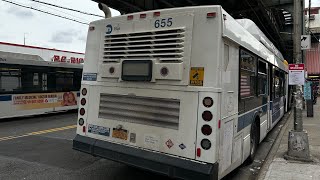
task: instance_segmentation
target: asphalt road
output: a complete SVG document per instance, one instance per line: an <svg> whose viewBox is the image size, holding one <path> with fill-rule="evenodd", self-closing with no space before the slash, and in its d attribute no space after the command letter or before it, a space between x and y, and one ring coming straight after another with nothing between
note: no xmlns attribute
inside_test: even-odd
<svg viewBox="0 0 320 180"><path fill-rule="evenodd" d="M54 179L87 180L131 180L135 179L144 180L169 180L170 178L114 162L78 152L72 149L72 140L75 136L75 128L77 113L70 113L55 114L38 116L34 117L9 119L0 121L0 179L25 180L30 179L35 180ZM253 164L240 167L223 179L255 179L263 162L269 151L276 137L282 122L273 130L259 148L257 158Z"/></svg>

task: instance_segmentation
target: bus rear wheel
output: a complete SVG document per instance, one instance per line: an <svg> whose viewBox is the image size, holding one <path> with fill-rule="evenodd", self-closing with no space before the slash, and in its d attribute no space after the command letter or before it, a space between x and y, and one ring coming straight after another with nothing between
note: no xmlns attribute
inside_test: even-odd
<svg viewBox="0 0 320 180"><path fill-rule="evenodd" d="M250 154L247 160L245 161L249 164L253 162L254 161L254 157L255 157L258 145L258 128L255 122L251 125L250 138Z"/></svg>

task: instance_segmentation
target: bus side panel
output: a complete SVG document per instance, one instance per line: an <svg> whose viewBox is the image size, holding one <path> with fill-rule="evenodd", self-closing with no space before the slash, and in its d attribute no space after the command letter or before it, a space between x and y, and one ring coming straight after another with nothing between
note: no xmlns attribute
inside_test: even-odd
<svg viewBox="0 0 320 180"><path fill-rule="evenodd" d="M222 43L221 48L223 52L220 59L222 59L221 78L221 84L223 88L222 96L221 101L221 122L219 150L219 173L221 177L227 174L240 165L242 160L242 146L243 140L242 133L237 131L238 121L238 117L237 113L238 107L238 91L239 59L239 47L234 43L224 38L224 43Z"/></svg>

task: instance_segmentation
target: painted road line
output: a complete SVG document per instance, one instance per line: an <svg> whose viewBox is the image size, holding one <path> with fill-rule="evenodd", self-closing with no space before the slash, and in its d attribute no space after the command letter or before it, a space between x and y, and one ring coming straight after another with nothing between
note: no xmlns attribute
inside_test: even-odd
<svg viewBox="0 0 320 180"><path fill-rule="evenodd" d="M22 135L12 136L2 137L0 138L0 142L3 141L15 139L23 137L31 136L36 135L44 134L60 131L66 130L68 129L72 129L77 127L77 125L72 125L68 126L62 127L50 129L38 131L33 132L24 134Z"/></svg>

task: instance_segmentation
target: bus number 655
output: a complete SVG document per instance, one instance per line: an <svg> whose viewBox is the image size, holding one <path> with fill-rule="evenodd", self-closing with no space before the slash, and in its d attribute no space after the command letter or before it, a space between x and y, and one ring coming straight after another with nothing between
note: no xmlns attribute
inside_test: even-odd
<svg viewBox="0 0 320 180"><path fill-rule="evenodd" d="M165 26L170 27L172 26L172 18L168 18L166 19L157 19L154 23L154 27L156 28L163 27L167 27Z"/></svg>

